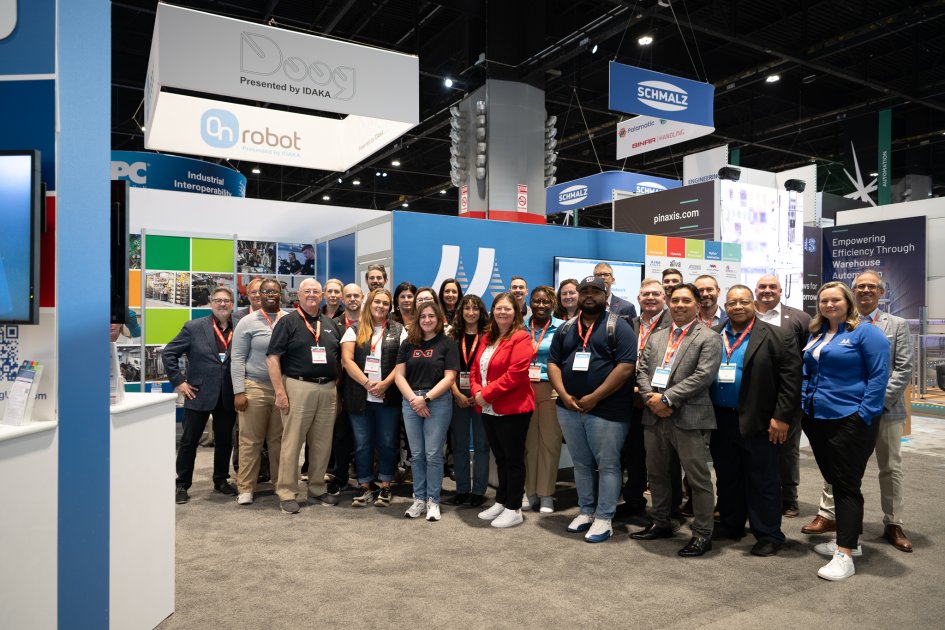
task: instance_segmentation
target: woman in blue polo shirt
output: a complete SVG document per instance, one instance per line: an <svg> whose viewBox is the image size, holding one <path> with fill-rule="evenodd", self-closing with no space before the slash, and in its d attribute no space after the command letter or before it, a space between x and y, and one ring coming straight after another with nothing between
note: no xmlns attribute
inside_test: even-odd
<svg viewBox="0 0 945 630"><path fill-rule="evenodd" d="M875 445L889 371L889 344L881 330L867 322L861 322L855 307L854 296L847 286L839 282L828 282L818 291L818 312L810 324L811 338L804 351L804 370L802 390L803 429L809 440L819 468L826 481L833 485L836 508L836 543L825 543L814 548L820 553L833 556L831 561L817 572L820 577L832 581L843 580L855 574L852 555L859 555L858 536L862 533L863 497L860 489L865 467Z"/></svg>

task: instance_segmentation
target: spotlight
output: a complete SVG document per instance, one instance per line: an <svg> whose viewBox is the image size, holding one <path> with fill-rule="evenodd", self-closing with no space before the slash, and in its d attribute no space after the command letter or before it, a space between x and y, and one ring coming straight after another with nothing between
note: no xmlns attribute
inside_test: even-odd
<svg viewBox="0 0 945 630"><path fill-rule="evenodd" d="M392 166L397 167L398 167L402 164L401 163L400 161L395 159L391 162Z"/></svg>
<svg viewBox="0 0 945 630"><path fill-rule="evenodd" d="M448 77L444 79L444 83L445 87L450 88L453 86L453 80Z"/></svg>
<svg viewBox="0 0 945 630"><path fill-rule="evenodd" d="M441 189L439 192L439 194L444 195L447 193L446 189Z"/></svg>
<svg viewBox="0 0 945 630"><path fill-rule="evenodd" d="M376 173L375 171L375 177L377 177L381 176L381 174L378 170Z"/></svg>
<svg viewBox="0 0 945 630"><path fill-rule="evenodd" d="M327 195L323 195L322 200L325 201L330 201L330 196L326 194Z"/></svg>
<svg viewBox="0 0 945 630"><path fill-rule="evenodd" d="M261 172L261 171L258 167L254 167L251 172L256 175L260 174Z"/></svg>
<svg viewBox="0 0 945 630"><path fill-rule="evenodd" d="M140 129L143 132L147 131L146 130L146 126L142 125L141 124Z"/></svg>
<svg viewBox="0 0 945 630"><path fill-rule="evenodd" d="M382 175L382 177L387 177L387 173L385 172L383 172Z"/></svg>
<svg viewBox="0 0 945 630"><path fill-rule="evenodd" d="M806 182L802 180L798 179L789 179L785 181L784 186L785 190L794 192L803 193L806 187Z"/></svg>
<svg viewBox="0 0 945 630"><path fill-rule="evenodd" d="M339 184L343 183L343 179L339 177L337 180L337 181Z"/></svg>
<svg viewBox="0 0 945 630"><path fill-rule="evenodd" d="M872 172L868 175L871 177L878 177L878 173L876 172Z"/></svg>
<svg viewBox="0 0 945 630"><path fill-rule="evenodd" d="M596 43L592 48L591 53L595 55L598 50L598 46Z"/></svg>
<svg viewBox="0 0 945 630"><path fill-rule="evenodd" d="M780 76L777 74L771 74L773 75L768 75L765 80L768 83L774 83L780 80Z"/></svg>
<svg viewBox="0 0 945 630"><path fill-rule="evenodd" d="M358 186L361 184L360 180L356 179L352 181L352 185L357 186Z"/></svg>
<svg viewBox="0 0 945 630"><path fill-rule="evenodd" d="M403 202L402 205L402 207L407 208L409 207L409 203L407 202Z"/></svg>
<svg viewBox="0 0 945 630"><path fill-rule="evenodd" d="M652 44L654 39L650 36L646 35L647 36L643 36L638 39L638 44L641 46L647 46Z"/></svg>
<svg viewBox="0 0 945 630"><path fill-rule="evenodd" d="M740 180L740 169L729 166L726 166L719 169L718 174L719 179L725 180L736 181Z"/></svg>

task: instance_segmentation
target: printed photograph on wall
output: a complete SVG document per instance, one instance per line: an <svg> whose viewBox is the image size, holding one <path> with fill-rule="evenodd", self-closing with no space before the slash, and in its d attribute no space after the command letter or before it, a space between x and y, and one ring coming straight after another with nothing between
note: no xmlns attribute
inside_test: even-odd
<svg viewBox="0 0 945 630"><path fill-rule="evenodd" d="M278 243L277 248L277 256L278 260L277 273L280 275L292 275L315 276L315 252L313 244Z"/></svg>
<svg viewBox="0 0 945 630"><path fill-rule="evenodd" d="M275 242L245 240L237 240L237 273L275 273L275 254L276 246Z"/></svg>
<svg viewBox="0 0 945 630"><path fill-rule="evenodd" d="M145 377L147 381L157 381L166 380L167 378L162 356L164 346L146 346L145 351Z"/></svg>
<svg viewBox="0 0 945 630"><path fill-rule="evenodd" d="M191 307L209 307L212 292L218 287L224 287L233 290L233 276L229 274L199 273L193 273L191 280Z"/></svg>
<svg viewBox="0 0 945 630"><path fill-rule="evenodd" d="M307 279L306 277L290 276L279 276L278 279L283 288L282 295L282 307L294 309L299 305L298 294L299 287L303 281Z"/></svg>
<svg viewBox="0 0 945 630"><path fill-rule="evenodd" d="M132 346L127 346L117 345L120 372L126 383L140 382L142 374L142 354L140 345Z"/></svg>
<svg viewBox="0 0 945 630"><path fill-rule="evenodd" d="M250 305L250 301L247 292L247 288L251 281L258 278L265 279L270 279L277 280L276 276L272 275L266 275L255 273L237 274L237 283L236 292L237 308L245 307Z"/></svg>
<svg viewBox="0 0 945 630"><path fill-rule="evenodd" d="M146 272L146 279L145 298L147 307L169 307L190 306L190 274L186 272Z"/></svg>
<svg viewBox="0 0 945 630"><path fill-rule="evenodd" d="M129 269L141 269L141 252L142 240L140 234L131 234L129 237Z"/></svg>

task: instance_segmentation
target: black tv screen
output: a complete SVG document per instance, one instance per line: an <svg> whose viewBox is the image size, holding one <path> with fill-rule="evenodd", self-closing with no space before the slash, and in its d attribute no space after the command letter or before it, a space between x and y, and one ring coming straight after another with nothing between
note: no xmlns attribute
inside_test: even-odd
<svg viewBox="0 0 945 630"><path fill-rule="evenodd" d="M40 217L43 201L40 194L41 168L40 152L33 150L18 151L0 151L0 238L0 323L13 324L37 324L39 320L39 284L40 266L39 257Z"/></svg>

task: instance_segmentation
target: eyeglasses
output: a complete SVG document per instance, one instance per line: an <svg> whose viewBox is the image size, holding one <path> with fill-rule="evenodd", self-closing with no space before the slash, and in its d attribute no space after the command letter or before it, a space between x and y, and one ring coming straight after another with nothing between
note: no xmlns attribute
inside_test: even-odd
<svg viewBox="0 0 945 630"><path fill-rule="evenodd" d="M218 298L210 300L213 304L223 305L232 303L232 300L227 298Z"/></svg>
<svg viewBox="0 0 945 630"><path fill-rule="evenodd" d="M421 304L428 302L433 302L434 298L432 296L428 296L426 297L422 297L416 298L416 302L418 305Z"/></svg>
<svg viewBox="0 0 945 630"><path fill-rule="evenodd" d="M276 289L263 289L258 292L262 295L277 295L281 293L281 291Z"/></svg>
<svg viewBox="0 0 945 630"><path fill-rule="evenodd" d="M321 295L321 291L313 289L308 289L310 290L305 290L299 291L300 294L305 295Z"/></svg>
<svg viewBox="0 0 945 630"><path fill-rule="evenodd" d="M532 303L538 305L551 305L552 302L548 299L538 298L532 299Z"/></svg>
<svg viewBox="0 0 945 630"><path fill-rule="evenodd" d="M594 276L600 278L612 277L613 274L609 272L596 272L595 271Z"/></svg>
<svg viewBox="0 0 945 630"><path fill-rule="evenodd" d="M881 287L879 285L871 283L859 283L854 286L854 289L861 290L875 290Z"/></svg>

